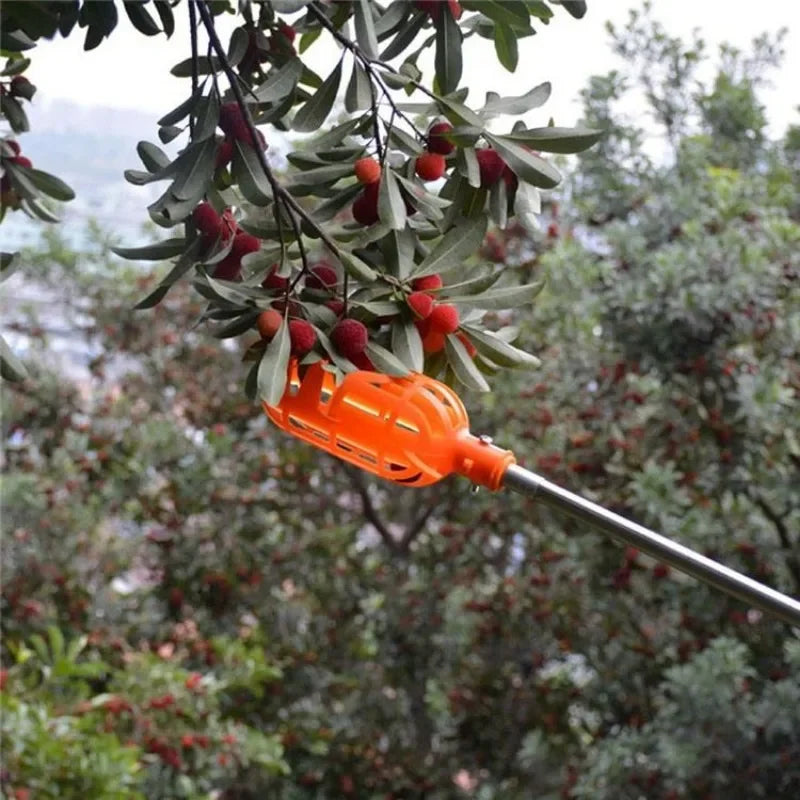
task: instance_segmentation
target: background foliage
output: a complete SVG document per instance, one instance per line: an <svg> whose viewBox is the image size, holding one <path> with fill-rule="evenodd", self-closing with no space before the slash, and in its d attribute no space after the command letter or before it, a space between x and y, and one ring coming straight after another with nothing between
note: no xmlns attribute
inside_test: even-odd
<svg viewBox="0 0 800 800"><path fill-rule="evenodd" d="M415 492L377 483L280 435L240 395L244 343L217 342L192 324L204 310L199 298L180 285L151 313L130 310L157 278L114 259L102 237L91 251L75 255L53 235L25 259L44 285L57 288L93 354L90 383L79 384L31 359L31 379L4 391L2 789L7 797L546 798L795 798L800 790L800 647L796 632L519 497L470 492L456 480ZM637 14L626 29L611 33L625 70L591 79L583 96L585 123L608 131L598 147L582 156L568 187L547 197L543 229L491 231L483 250L511 282L548 281L532 312L493 312L486 324L520 326L520 341L544 361L538 374L504 376L473 410L473 427L512 447L528 467L783 590L800 594L800 448L796 436L800 387L800 214L798 129L770 142L757 95L780 47L763 39L747 54L725 50L711 85L694 84L703 44L678 41ZM648 158L642 130L619 113L619 102L641 90L670 147L665 160ZM15 324L45 350L50 320L20 317Z"/></svg>

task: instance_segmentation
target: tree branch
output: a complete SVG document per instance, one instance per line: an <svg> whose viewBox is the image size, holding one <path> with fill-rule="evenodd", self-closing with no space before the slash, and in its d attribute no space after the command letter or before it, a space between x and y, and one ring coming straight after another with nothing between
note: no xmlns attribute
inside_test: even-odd
<svg viewBox="0 0 800 800"><path fill-rule="evenodd" d="M353 483L362 503L362 509L365 519L376 529L384 543L393 555L402 552L398 542L379 515L377 510L369 494L368 488L364 482L361 471L348 465L347 469L351 476Z"/></svg>
<svg viewBox="0 0 800 800"><path fill-rule="evenodd" d="M786 564L794 579L799 590L800 588L800 561L795 554L793 545L784 518L773 509L760 494L747 493L750 498L772 524L775 528L783 550L786 552Z"/></svg>

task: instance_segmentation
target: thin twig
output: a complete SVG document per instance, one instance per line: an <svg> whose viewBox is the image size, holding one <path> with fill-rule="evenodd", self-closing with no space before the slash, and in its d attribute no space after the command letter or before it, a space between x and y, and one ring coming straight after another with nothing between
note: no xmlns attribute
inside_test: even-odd
<svg viewBox="0 0 800 800"><path fill-rule="evenodd" d="M747 493L751 500L755 503L765 516L774 526L778 535L782 548L786 553L786 564L795 580L798 588L800 588L800 562L794 554L794 549L784 518L779 515L766 501L761 495L752 493Z"/></svg>
<svg viewBox="0 0 800 800"><path fill-rule="evenodd" d="M348 471L351 475L355 488L358 493L362 503L362 510L365 518L378 532L388 549L394 554L399 552L398 542L380 517L375 507L369 494L368 487L365 485L361 471L354 467L348 467Z"/></svg>
<svg viewBox="0 0 800 800"><path fill-rule="evenodd" d="M188 7L190 27L191 55L192 65L191 63L192 97L196 94L199 82L197 65L198 61L197 22L195 4L190 0ZM194 138L194 118L190 112L189 119L190 140Z"/></svg>

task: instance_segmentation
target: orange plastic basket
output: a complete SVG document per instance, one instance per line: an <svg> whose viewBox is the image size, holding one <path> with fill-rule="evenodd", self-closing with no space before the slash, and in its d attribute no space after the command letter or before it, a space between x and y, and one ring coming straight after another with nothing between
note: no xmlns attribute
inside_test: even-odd
<svg viewBox="0 0 800 800"><path fill-rule="evenodd" d="M439 382L417 373L401 378L365 371L348 373L337 386L333 376L318 362L307 369L301 381L293 364L284 397L277 406L263 406L272 422L287 432L383 478L409 486L425 486L438 481L455 471L477 483L498 491L505 471L516 460L511 452L493 446L488 439L470 435L466 410L455 392Z"/></svg>

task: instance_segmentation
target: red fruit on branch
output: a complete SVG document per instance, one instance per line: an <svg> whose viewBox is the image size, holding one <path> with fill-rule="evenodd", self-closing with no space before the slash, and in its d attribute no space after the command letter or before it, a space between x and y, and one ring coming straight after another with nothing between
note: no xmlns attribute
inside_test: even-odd
<svg viewBox="0 0 800 800"><path fill-rule="evenodd" d="M418 291L410 294L407 299L407 303L415 315L419 319L425 319L429 317L433 309L435 301L431 295L425 292Z"/></svg>
<svg viewBox="0 0 800 800"><path fill-rule="evenodd" d="M231 252L221 260L216 266L212 274L215 279L219 279L233 281L241 279L241 257Z"/></svg>
<svg viewBox="0 0 800 800"><path fill-rule="evenodd" d="M493 148L484 148L476 151L476 155L479 166L481 186L484 188L489 188L495 184L501 177L506 166L501 156Z"/></svg>
<svg viewBox="0 0 800 800"><path fill-rule="evenodd" d="M430 326L430 330L445 334L454 333L458 328L460 323L459 312L455 306L448 304L439 304L434 306L429 318Z"/></svg>
<svg viewBox="0 0 800 800"><path fill-rule="evenodd" d="M206 202L202 202L194 209L192 218L195 225L206 240L215 241L221 233L222 219L210 203Z"/></svg>
<svg viewBox="0 0 800 800"><path fill-rule="evenodd" d="M378 221L378 195L380 182L376 182L365 186L364 190L354 202L352 207L352 211L354 219L361 224L367 226L371 225Z"/></svg>
<svg viewBox="0 0 800 800"><path fill-rule="evenodd" d="M307 277L305 283L306 288L321 290L331 290L335 288L338 283L338 276L334 268L326 264L322 263L312 268L310 273Z"/></svg>
<svg viewBox="0 0 800 800"><path fill-rule="evenodd" d="M15 157L20 154L21 150L20 146L18 142L14 140L5 140L5 144L13 151Z"/></svg>
<svg viewBox="0 0 800 800"><path fill-rule="evenodd" d="M280 21L277 26L278 30L290 44L294 42L296 36L296 32L294 27L282 21Z"/></svg>
<svg viewBox="0 0 800 800"><path fill-rule="evenodd" d="M381 166L376 160L370 157L366 157L360 159L355 162L354 167L355 174L360 183L367 185L378 182L381 175Z"/></svg>
<svg viewBox="0 0 800 800"><path fill-rule="evenodd" d="M291 355L301 358L310 352L315 346L317 339L316 333L312 325L308 322L304 320L291 320L289 323L289 332L291 344Z"/></svg>
<svg viewBox="0 0 800 800"><path fill-rule="evenodd" d="M18 166L25 168L31 168L32 164L31 160L25 156L17 155L12 159L12 163Z"/></svg>
<svg viewBox="0 0 800 800"><path fill-rule="evenodd" d="M415 291L429 291L441 289L443 285L442 277L438 274L433 274L412 280L412 289Z"/></svg>
<svg viewBox="0 0 800 800"><path fill-rule="evenodd" d="M439 352L445 347L445 334L430 329L422 338L423 350L426 354L431 354Z"/></svg>
<svg viewBox="0 0 800 800"><path fill-rule="evenodd" d="M251 234L244 232L237 232L234 238L231 253L240 260L244 256L250 253L257 252L260 248L260 240Z"/></svg>
<svg viewBox="0 0 800 800"><path fill-rule="evenodd" d="M434 124L429 130L427 137L427 147L429 152L444 155L450 154L455 148L455 144L446 138L446 134L453 132L453 127L450 123L444 122Z"/></svg>
<svg viewBox="0 0 800 800"><path fill-rule="evenodd" d="M472 358L477 354L477 350L466 334L460 332L456 334L459 341L462 343L466 350L468 355Z"/></svg>
<svg viewBox="0 0 800 800"><path fill-rule="evenodd" d="M275 335L281 326L283 319L282 315L277 311L273 309L262 311L257 320L257 328L261 337L267 340L271 340Z"/></svg>
<svg viewBox="0 0 800 800"><path fill-rule="evenodd" d="M416 173L423 181L431 181L440 179L446 173L446 163L443 155L436 153L425 153L416 158L415 169Z"/></svg>
<svg viewBox="0 0 800 800"><path fill-rule="evenodd" d="M277 263L272 265L266 276L262 282L262 287L271 290L285 291L290 279L276 275L279 267Z"/></svg>
<svg viewBox="0 0 800 800"><path fill-rule="evenodd" d="M233 155L233 139L227 136L220 144L218 147L215 160L215 169L219 169L226 166L231 162Z"/></svg>
<svg viewBox="0 0 800 800"><path fill-rule="evenodd" d="M365 351L368 341L368 330L362 322L352 319L343 319L333 329L331 333L331 341L336 350L344 357L352 361Z"/></svg>

